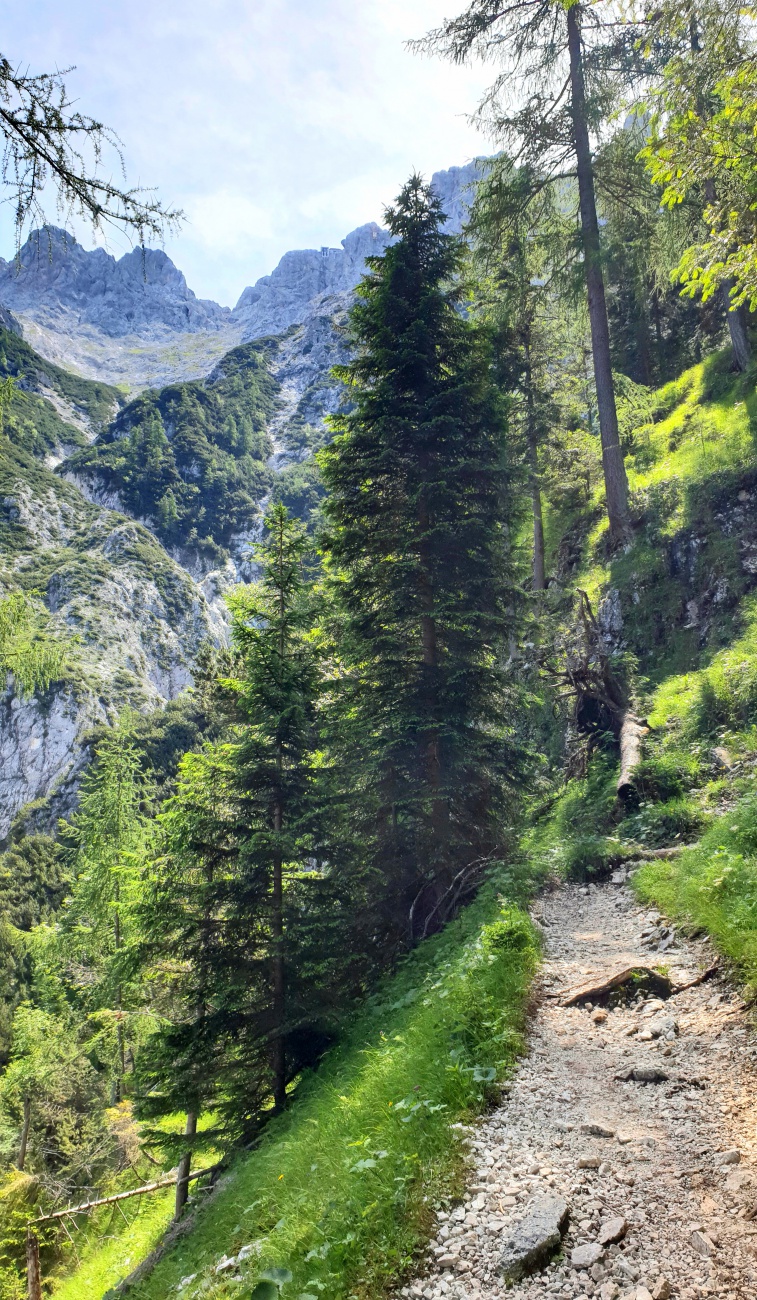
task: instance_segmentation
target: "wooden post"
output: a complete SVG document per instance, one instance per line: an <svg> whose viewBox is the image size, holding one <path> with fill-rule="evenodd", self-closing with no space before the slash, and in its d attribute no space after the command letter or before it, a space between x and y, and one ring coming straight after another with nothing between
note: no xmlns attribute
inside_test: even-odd
<svg viewBox="0 0 757 1300"><path fill-rule="evenodd" d="M27 1292L28 1300L42 1300L41 1280L39 1250L39 1241L32 1227L27 1225L26 1248L27 1272Z"/></svg>

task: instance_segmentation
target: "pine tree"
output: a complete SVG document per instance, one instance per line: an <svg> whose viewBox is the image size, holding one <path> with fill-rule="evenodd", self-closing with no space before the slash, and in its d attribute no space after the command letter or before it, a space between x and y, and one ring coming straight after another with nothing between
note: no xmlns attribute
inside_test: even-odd
<svg viewBox="0 0 757 1300"><path fill-rule="evenodd" d="M269 541L260 555L264 574L258 587L239 590L230 603L235 621L235 640L243 656L244 675L239 698L246 721L236 754L237 778L253 830L244 847L240 889L234 900L242 927L250 914L265 918L270 969L271 1005L270 1045L274 1103L279 1110L286 1105L287 1072L285 1046L287 991L285 965L285 873L304 872L313 849L314 807L315 704L318 672L314 643L308 636L313 617L302 566L308 545L303 525L289 517L284 505L275 504L265 520Z"/></svg>
<svg viewBox="0 0 757 1300"><path fill-rule="evenodd" d="M143 923L152 940L155 974L172 969L163 993L167 1025L150 1047L143 1069L145 1114L169 1113L177 1108L195 1116L212 1102L236 1132L253 1130L272 1095L276 1110L286 1106L287 1085L303 1064L296 1048L289 1049L290 1036L304 1024L319 992L315 984L302 996L313 968L308 969L308 920L321 884L316 804L318 655L311 631L312 611L304 563L308 543L302 526L276 504L265 519L267 539L256 551L263 575L258 583L236 589L231 598L234 640L242 663L237 677L225 684L235 692L238 719L230 738L183 759L178 792L161 818L166 852L157 864Z"/></svg>
<svg viewBox="0 0 757 1300"><path fill-rule="evenodd" d="M508 472L505 455L505 408L492 380L489 341L460 311L464 293L460 280L461 242L442 233L443 212L429 188L414 175L386 216L395 241L382 258L371 259L350 319L357 357L335 373L346 383L349 406L334 420L335 440L319 457L327 488L325 545L334 597L342 612L340 639L344 753L349 765L356 841L364 847L369 884L368 934L406 941L439 924L474 881L482 856L496 852L508 752L498 657L511 599L507 553Z"/></svg>

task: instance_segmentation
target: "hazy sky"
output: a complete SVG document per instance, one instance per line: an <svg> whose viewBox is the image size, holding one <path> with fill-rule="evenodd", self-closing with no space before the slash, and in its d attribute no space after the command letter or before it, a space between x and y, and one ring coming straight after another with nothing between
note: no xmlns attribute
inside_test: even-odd
<svg viewBox="0 0 757 1300"><path fill-rule="evenodd" d="M76 66L67 81L80 109L116 128L124 144L129 181L157 187L163 200L184 209L189 221L165 247L198 295L233 305L244 287L271 270L287 249L337 244L354 226L376 219L414 167L425 173L464 162L489 147L465 120L486 82L486 70L459 68L411 55L402 44L465 6L460 0L27 0L0 0L4 56L34 72ZM13 250L12 218L7 206L0 212L0 252L8 258ZM109 236L109 249L118 255L129 247L124 238Z"/></svg>

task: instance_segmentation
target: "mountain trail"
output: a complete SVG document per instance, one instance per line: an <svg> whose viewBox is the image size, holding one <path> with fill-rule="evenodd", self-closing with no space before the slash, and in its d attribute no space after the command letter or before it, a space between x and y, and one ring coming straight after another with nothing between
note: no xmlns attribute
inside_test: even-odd
<svg viewBox="0 0 757 1300"><path fill-rule="evenodd" d="M619 1004L560 1006L560 994L591 976L626 966L663 966L676 989L710 967L714 957L706 941L692 941L667 928L659 914L639 907L626 883L596 886L564 885L542 898L534 914L544 930L545 958L538 1006L531 1023L530 1047L500 1105L467 1134L473 1160L471 1181L464 1202L448 1215L441 1211L426 1272L401 1292L411 1300L489 1300L506 1292L512 1300L593 1296L600 1300L694 1300L706 1295L731 1300L757 1296L757 1041L738 991L719 976L663 999L635 992Z"/></svg>

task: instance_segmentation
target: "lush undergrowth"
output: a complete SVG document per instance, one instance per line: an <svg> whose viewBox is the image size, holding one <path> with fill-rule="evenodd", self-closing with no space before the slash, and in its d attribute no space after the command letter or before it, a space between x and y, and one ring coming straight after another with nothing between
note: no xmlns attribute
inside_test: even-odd
<svg viewBox="0 0 757 1300"><path fill-rule="evenodd" d="M74 1244L80 1261L75 1273L52 1287L56 1300L99 1300L156 1247L170 1223L174 1206L174 1193L172 1189L159 1192L114 1206L95 1224L90 1225L86 1243L74 1238Z"/></svg>
<svg viewBox="0 0 757 1300"><path fill-rule="evenodd" d="M651 700L650 723L656 728L649 749L650 795L663 795L661 803L650 799L638 817L671 807L671 782L675 783L675 798L704 824L702 838L689 834L685 839L699 841L673 861L648 863L633 879L639 897L654 903L669 916L707 930L720 950L736 964L741 977L757 989L757 728L754 723L757 700L757 611L751 599L741 609L744 628L742 635L697 671L672 677L662 683ZM661 773L655 787L654 773Z"/></svg>
<svg viewBox="0 0 757 1300"><path fill-rule="evenodd" d="M686 852L676 861L657 861L646 864L633 879L640 898L654 903L668 916L707 930L720 950L735 963L741 976L753 989L757 989L757 802L751 797L716 821L696 847Z"/></svg>
<svg viewBox="0 0 757 1300"><path fill-rule="evenodd" d="M603 552L604 522L588 530L575 585L587 591L597 607L612 589L621 615L617 668L630 676L637 710L651 726L635 778L635 796L623 806L616 796L618 753L611 743L594 751L586 777L570 781L531 829L526 844L535 865L575 879L599 878L642 848L694 845L673 859L649 861L633 878L639 896L688 926L705 929L746 980L757 986L757 602L753 593L757 567L751 562L756 543L755 375L733 376L724 355L715 355L648 398L645 422L631 431L631 484L638 521L632 545L609 560Z"/></svg>
<svg viewBox="0 0 757 1300"><path fill-rule="evenodd" d="M510 891L506 880L487 886L478 901L438 936L423 943L369 1004L347 1039L302 1086L292 1111L269 1125L258 1148L238 1157L187 1236L179 1239L146 1279L129 1292L137 1300L163 1300L190 1276L180 1293L187 1298L246 1295L263 1272L277 1267L293 1274L282 1295L377 1296L404 1274L428 1236L432 1210L458 1190L465 1157L459 1124L485 1107L497 1082L508 1075L520 1050L528 990L538 957L535 936L525 913L502 899L497 889ZM100 1300L103 1285L127 1273L150 1248L166 1218L166 1206L156 1203L140 1212L131 1229L93 1253L55 1293L62 1300ZM241 1265L216 1271L219 1262L245 1248Z"/></svg>
<svg viewBox="0 0 757 1300"><path fill-rule="evenodd" d="M69 1246L53 1275L46 1280L57 1300L99 1300L155 1249L172 1221L175 1202L175 1188L171 1187L104 1207L79 1220L78 1228L70 1237ZM143 1157L138 1168L127 1168L107 1189L108 1195L168 1177L168 1170L149 1166ZM210 1147L203 1149L202 1167L209 1167L221 1157L221 1152ZM218 1117L208 1114L200 1119L199 1132L213 1127ZM158 1126L174 1129L179 1117L171 1115Z"/></svg>

